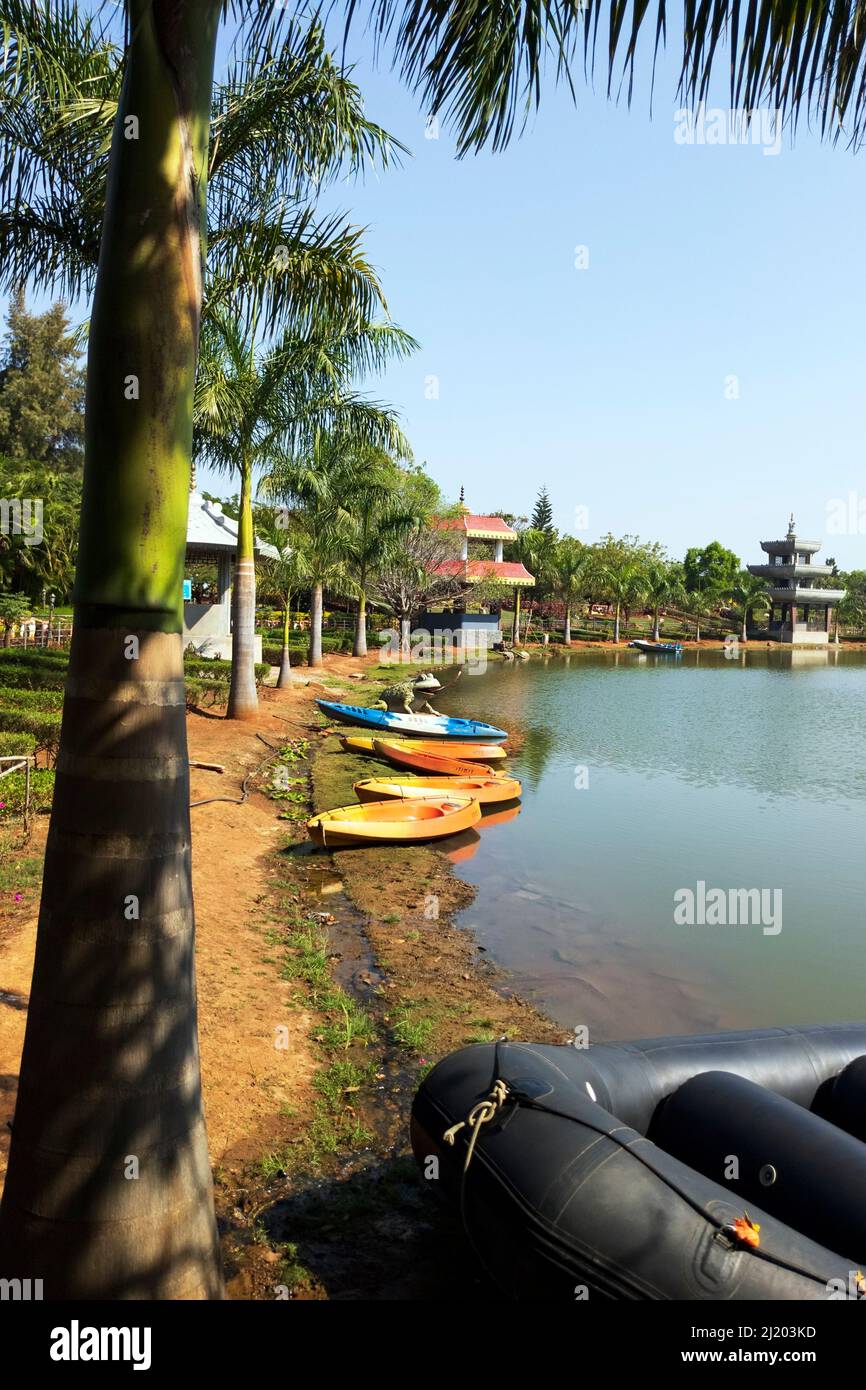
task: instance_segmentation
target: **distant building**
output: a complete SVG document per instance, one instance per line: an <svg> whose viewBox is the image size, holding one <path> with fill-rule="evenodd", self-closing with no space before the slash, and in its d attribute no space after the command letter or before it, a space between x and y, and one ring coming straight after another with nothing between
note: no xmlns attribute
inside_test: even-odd
<svg viewBox="0 0 866 1390"><path fill-rule="evenodd" d="M767 563L747 566L750 573L768 581L769 617L769 634L771 639L784 643L815 646L827 644L830 639L833 611L845 596L845 591L820 587L819 581L833 575L831 566L813 563L813 556L821 549L821 542L797 536L793 514L786 535L782 540L761 541L761 547L768 556Z"/></svg>
<svg viewBox="0 0 866 1390"><path fill-rule="evenodd" d="M445 561L437 567L437 573L459 577L468 586L492 580L505 584L517 591L535 584L535 577L520 563L503 560L504 544L517 540L517 533L499 516L473 514L465 503L461 487L459 515L436 522L437 529L458 532L461 543L461 557ZM459 610L448 613L448 624L452 629L465 631L489 643L501 640L498 615ZM490 557L469 556L470 542L489 542L491 550ZM419 620L420 626L430 628L434 614L421 614Z"/></svg>
<svg viewBox="0 0 866 1390"><path fill-rule="evenodd" d="M208 500L196 491L190 491L186 545L186 563L216 565L217 578L211 602L194 602L185 598L183 606L183 639L184 649L191 644L201 656L230 660L232 652L231 609L231 586L233 561L237 547L237 523L224 514L220 503ZM276 549L256 539L256 554L276 555ZM260 663L262 657L261 635L254 638L255 660Z"/></svg>

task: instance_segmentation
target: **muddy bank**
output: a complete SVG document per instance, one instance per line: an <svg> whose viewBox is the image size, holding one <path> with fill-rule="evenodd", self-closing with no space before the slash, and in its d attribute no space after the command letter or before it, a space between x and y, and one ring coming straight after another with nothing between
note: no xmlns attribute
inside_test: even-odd
<svg viewBox="0 0 866 1390"><path fill-rule="evenodd" d="M197 964L203 1087L228 1295L239 1299L487 1299L497 1297L467 1246L455 1214L438 1206L409 1155L408 1120L412 1096L425 1070L450 1049L502 1035L561 1042L565 1033L513 995L508 979L451 919L472 897L440 852L422 847L388 847L330 852L312 850L303 825L311 809L353 800L352 781L370 773L370 761L345 754L314 705L318 695L369 703L389 677L371 660L329 656L325 672L302 670L293 690L265 692L254 723L230 723L216 710L188 716L191 758L224 767L223 774L192 769L193 868L197 925ZM0 947L0 1171L14 1103L35 940L45 816L29 841L4 840L4 932Z"/></svg>

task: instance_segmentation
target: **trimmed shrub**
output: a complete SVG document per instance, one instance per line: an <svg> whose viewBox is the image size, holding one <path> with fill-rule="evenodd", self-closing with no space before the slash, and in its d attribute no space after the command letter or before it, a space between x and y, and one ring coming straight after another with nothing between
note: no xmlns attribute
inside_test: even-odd
<svg viewBox="0 0 866 1390"><path fill-rule="evenodd" d="M29 756L34 754L36 750L36 738L31 734L16 732L0 732L0 756Z"/></svg>
<svg viewBox="0 0 866 1390"><path fill-rule="evenodd" d="M24 809L25 791L25 775L22 771L7 775L0 782L0 821L21 815ZM30 778L30 807L31 813L50 810L53 796L55 774L52 769L31 769Z"/></svg>
<svg viewBox="0 0 866 1390"><path fill-rule="evenodd" d="M37 751L45 750L52 759L56 756L60 736L61 718L60 712L31 710L24 711L0 705L0 732L29 734L34 737Z"/></svg>
<svg viewBox="0 0 866 1390"><path fill-rule="evenodd" d="M27 690L63 690L66 678L66 665L54 664L44 667L10 661L1 661L0 666L0 685L5 688L13 688Z"/></svg>
<svg viewBox="0 0 866 1390"><path fill-rule="evenodd" d="M0 686L0 706L10 708L18 708L24 710L33 710L37 709L58 711L62 708L63 698L63 691L54 689L37 689L13 688Z"/></svg>

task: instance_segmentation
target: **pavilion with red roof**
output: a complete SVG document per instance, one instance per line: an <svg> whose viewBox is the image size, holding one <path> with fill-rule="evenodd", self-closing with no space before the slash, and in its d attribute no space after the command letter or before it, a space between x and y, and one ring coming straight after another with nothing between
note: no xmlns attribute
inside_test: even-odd
<svg viewBox="0 0 866 1390"><path fill-rule="evenodd" d="M470 584L492 579L501 581L513 587L534 585L534 578L521 563L503 561L503 544L517 540L517 534L500 516L472 514L465 504L461 488L460 512L458 516L441 520L436 523L438 529L458 531L462 542L461 557L443 562L437 568L439 573L462 575L466 583ZM493 542L493 555L488 559L469 556L469 541Z"/></svg>
<svg viewBox="0 0 866 1390"><path fill-rule="evenodd" d="M460 556L442 561L436 568L438 574L458 577L467 587L487 581L497 581L515 589L515 605L519 614L519 590L534 585L534 576L519 562L503 560L504 543L517 540L517 533L499 516L473 514L464 502L464 493L461 487L459 515L435 522L436 529L457 532L460 538ZM482 640L486 643L501 641L498 615L483 612L471 613L462 611L462 603L456 602L449 617L454 628L459 628L467 635L472 631L475 641ZM470 542L490 543L491 556L470 555ZM436 614L424 614L420 620L423 627L436 626Z"/></svg>

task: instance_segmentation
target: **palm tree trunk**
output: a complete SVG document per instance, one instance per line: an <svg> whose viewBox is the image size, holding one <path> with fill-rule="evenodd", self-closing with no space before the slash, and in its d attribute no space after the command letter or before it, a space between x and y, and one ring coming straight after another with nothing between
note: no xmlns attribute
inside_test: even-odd
<svg viewBox="0 0 866 1390"><path fill-rule="evenodd" d="M742 624L741 638L744 643L747 641L747 632L748 610L744 609Z"/></svg>
<svg viewBox="0 0 866 1390"><path fill-rule="evenodd" d="M696 628L695 637L696 643L700 643L701 639L701 626L700 619L696 619Z"/></svg>
<svg viewBox="0 0 866 1390"><path fill-rule="evenodd" d="M615 608L614 639L615 644L620 642L620 605L617 601Z"/></svg>
<svg viewBox="0 0 866 1390"><path fill-rule="evenodd" d="M659 612L659 608L654 608L653 613L654 622L653 631L653 640L657 643L660 639L660 633Z"/></svg>
<svg viewBox="0 0 866 1390"><path fill-rule="evenodd" d="M218 6L199 0L129 0L130 49L114 133L99 270L89 332L85 469L73 632L27 1025L0 1226L0 1278L43 1278L46 1299L197 1299L222 1295L210 1169L201 1100L194 971L194 924L190 868L189 783L182 662L182 589L191 443L192 400L200 313L204 187ZM139 117L138 140L124 138L127 116Z"/></svg>
<svg viewBox="0 0 866 1390"><path fill-rule="evenodd" d="M366 626L366 594L362 591L359 598L353 651L354 657L362 657L367 655Z"/></svg>
<svg viewBox="0 0 866 1390"><path fill-rule="evenodd" d="M521 607L521 592L519 588L515 588L515 602L512 627L512 643L516 646L520 645L521 638L520 631Z"/></svg>
<svg viewBox="0 0 866 1390"><path fill-rule="evenodd" d="M323 666L322 645L323 599L323 587L320 583L313 586L311 598L309 660L309 667L319 668Z"/></svg>
<svg viewBox="0 0 866 1390"><path fill-rule="evenodd" d="M228 719L249 720L256 718L258 710L258 700L255 681L255 619L256 591L252 505L252 479L250 466L245 461L241 469L241 485L238 527L238 542L232 591L232 654L231 677L227 713Z"/></svg>
<svg viewBox="0 0 866 1390"><path fill-rule="evenodd" d="M565 644L571 644L571 609L569 605L566 608L565 620L564 639Z"/></svg>
<svg viewBox="0 0 866 1390"><path fill-rule="evenodd" d="M286 594L286 606L283 623L281 659L276 688L283 689L291 687L293 683L293 679L291 671L289 642L291 606L291 594Z"/></svg>

